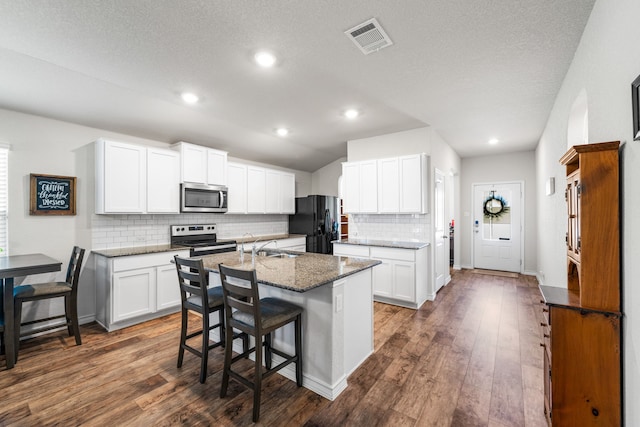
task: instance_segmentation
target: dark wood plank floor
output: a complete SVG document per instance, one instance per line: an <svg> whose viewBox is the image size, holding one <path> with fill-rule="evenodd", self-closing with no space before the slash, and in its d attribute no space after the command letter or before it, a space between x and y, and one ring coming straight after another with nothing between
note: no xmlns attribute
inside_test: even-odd
<svg viewBox="0 0 640 427"><path fill-rule="evenodd" d="M544 426L543 402L540 297L533 277L506 278L461 271L453 273L453 281L440 291L436 302L428 302L418 311L375 303L375 352L348 380L349 386L335 401L330 402L278 375L270 377L264 384L260 425L271 426ZM12 370L5 370L4 358L0 356L0 426L91 425L161 426L166 425L251 425L252 399L249 391L232 382L226 399L219 399L222 361L222 350L216 348L210 356L207 382L203 385L198 382L199 361L187 352L182 369L175 368L180 317L174 315L108 334L95 324L82 326L83 346L74 346L74 340L59 332L22 343L18 365Z"/></svg>

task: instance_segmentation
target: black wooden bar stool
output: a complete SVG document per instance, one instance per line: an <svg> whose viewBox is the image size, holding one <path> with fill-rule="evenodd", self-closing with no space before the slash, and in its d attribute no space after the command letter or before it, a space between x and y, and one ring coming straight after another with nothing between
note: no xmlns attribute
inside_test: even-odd
<svg viewBox="0 0 640 427"><path fill-rule="evenodd" d="M262 380L291 363L296 363L296 382L298 386L302 386L302 359L301 320L302 308L286 301L275 298L259 298L258 285L255 270L246 271L230 268L220 264L219 269L222 284L227 335L223 376L220 396L225 398L230 376L254 391L253 416L253 421L257 422L259 418ZM291 322L295 322L295 355L289 355L271 346L271 333L277 329ZM246 350L242 353L232 358L232 341L230 337L234 328L256 338L254 348ZM232 369L232 364L248 355L255 351L255 365L253 382ZM272 353L284 358L283 362L271 368ZM263 345L265 349L265 358L266 370L262 365L262 349Z"/></svg>
<svg viewBox="0 0 640 427"><path fill-rule="evenodd" d="M182 367L184 352L186 350L201 358L200 383L205 383L207 372L208 354L209 350L225 344L224 307L222 296L222 288L218 286L209 288L208 272L204 269L202 259L191 259L174 256L180 289L182 310L181 311L181 333L177 367ZM188 315L189 311L199 313L202 317L202 328L188 334ZM209 344L209 332L219 327L220 341ZM200 350L188 344L187 340L201 335L202 341ZM248 349L248 337L231 333L230 342L239 337L243 338L244 349ZM218 312L218 323L210 325L210 314Z"/></svg>

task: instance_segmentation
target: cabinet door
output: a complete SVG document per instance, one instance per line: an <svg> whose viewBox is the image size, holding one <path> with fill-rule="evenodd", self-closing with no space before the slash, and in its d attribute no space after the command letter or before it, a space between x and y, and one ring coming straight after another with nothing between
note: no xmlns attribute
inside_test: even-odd
<svg viewBox="0 0 640 427"><path fill-rule="evenodd" d="M112 321L115 322L155 312L155 290L156 286L155 267L114 273L113 277Z"/></svg>
<svg viewBox="0 0 640 427"><path fill-rule="evenodd" d="M400 173L400 180L399 185L400 201L399 212L406 213L425 213L425 209L423 208L424 190L423 182L426 171L422 169L422 156L417 155L413 156L399 157Z"/></svg>
<svg viewBox="0 0 640 427"><path fill-rule="evenodd" d="M181 304L181 300L176 268L174 264L169 264L164 266L160 266L156 268L156 281L157 285L156 298L156 310L162 310L182 305Z"/></svg>
<svg viewBox="0 0 640 427"><path fill-rule="evenodd" d="M247 213L247 168L245 165L229 162L227 166L228 182L228 213Z"/></svg>
<svg viewBox="0 0 640 427"><path fill-rule="evenodd" d="M393 279L394 281L392 266L393 268L392 262L388 260L380 259L382 263L373 268L373 291L374 295L388 297L393 297Z"/></svg>
<svg viewBox="0 0 640 427"><path fill-rule="evenodd" d="M182 163L182 182L198 183L203 184L207 183L207 149L201 146L183 143L181 144Z"/></svg>
<svg viewBox="0 0 640 427"><path fill-rule="evenodd" d="M266 172L264 168L252 166L247 166L247 213L265 213L266 189Z"/></svg>
<svg viewBox="0 0 640 427"><path fill-rule="evenodd" d="M266 169L265 174L265 213L280 213L282 209L282 204L280 192L280 180L281 174L279 171Z"/></svg>
<svg viewBox="0 0 640 427"><path fill-rule="evenodd" d="M180 158L179 153L175 151L152 148L147 148L147 213L179 213Z"/></svg>
<svg viewBox="0 0 640 427"><path fill-rule="evenodd" d="M393 281L394 285L393 294L393 298L414 302L415 300L415 264L410 262L394 261L392 266L393 272Z"/></svg>
<svg viewBox="0 0 640 427"><path fill-rule="evenodd" d="M281 209L281 213L286 214L295 214L295 175L291 173L284 173L284 172L280 174L280 191Z"/></svg>
<svg viewBox="0 0 640 427"><path fill-rule="evenodd" d="M400 189L399 178L399 163L398 158L391 158L378 160L378 178L379 213L395 213L399 212Z"/></svg>
<svg viewBox="0 0 640 427"><path fill-rule="evenodd" d="M209 149L207 151L207 179L208 184L223 185L227 185L227 153L222 151Z"/></svg>
<svg viewBox="0 0 640 427"><path fill-rule="evenodd" d="M360 213L360 184L359 165L355 163L343 163L343 195L342 193L343 201L343 209L345 213Z"/></svg>
<svg viewBox="0 0 640 427"><path fill-rule="evenodd" d="M360 162L360 213L377 213L378 209L377 178L377 161L373 160L373 161Z"/></svg>
<svg viewBox="0 0 640 427"><path fill-rule="evenodd" d="M104 158L102 183L104 187L104 211L99 213L144 213L146 208L146 147L122 143L106 141L104 145ZM98 185L101 177L96 177Z"/></svg>

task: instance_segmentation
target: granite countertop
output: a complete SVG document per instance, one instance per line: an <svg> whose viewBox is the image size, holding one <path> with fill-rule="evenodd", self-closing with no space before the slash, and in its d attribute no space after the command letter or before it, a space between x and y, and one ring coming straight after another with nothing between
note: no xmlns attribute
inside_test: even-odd
<svg viewBox="0 0 640 427"><path fill-rule="evenodd" d="M407 241L396 241L364 239L346 239L348 240L335 241L331 243L347 244L354 245L373 246L394 248L409 249L416 250L424 248L431 244L427 242Z"/></svg>
<svg viewBox="0 0 640 427"><path fill-rule="evenodd" d="M142 246L110 249L92 250L92 253L109 258L125 256L130 256L166 252L181 250L185 250L189 251L189 247L167 244L161 245Z"/></svg>
<svg viewBox="0 0 640 427"><path fill-rule="evenodd" d="M238 238L232 239L239 243L252 243L258 241L280 240L284 239L295 238L306 238L306 235L300 234L278 234L276 235L262 235L253 237L245 236Z"/></svg>
<svg viewBox="0 0 640 427"><path fill-rule="evenodd" d="M204 256L202 257L205 268L217 272L221 262L229 267L246 270L256 269L257 278L260 283L297 292L305 292L317 287L327 284L339 279L359 272L377 265L380 261L310 253L304 253L280 250L276 252L284 253L297 254L297 257L289 258L265 257L256 257L255 266L252 266L251 254L245 254L243 263L237 252L224 253Z"/></svg>

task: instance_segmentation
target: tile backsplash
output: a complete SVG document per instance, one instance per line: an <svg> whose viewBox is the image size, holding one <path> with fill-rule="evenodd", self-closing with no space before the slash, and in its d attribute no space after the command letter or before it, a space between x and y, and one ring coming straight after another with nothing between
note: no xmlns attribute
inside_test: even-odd
<svg viewBox="0 0 640 427"><path fill-rule="evenodd" d="M151 215L133 214L129 215L92 215L92 249L106 249L163 244L170 244L170 225L217 223L217 235L219 239L240 237L246 233L250 233L256 236L262 235L283 234L288 233L288 215L244 215L222 214L187 214L165 215Z"/></svg>
<svg viewBox="0 0 640 427"><path fill-rule="evenodd" d="M351 214L349 217L349 238L387 240L414 241L429 242L430 214L421 214L405 215L395 214L381 215Z"/></svg>

